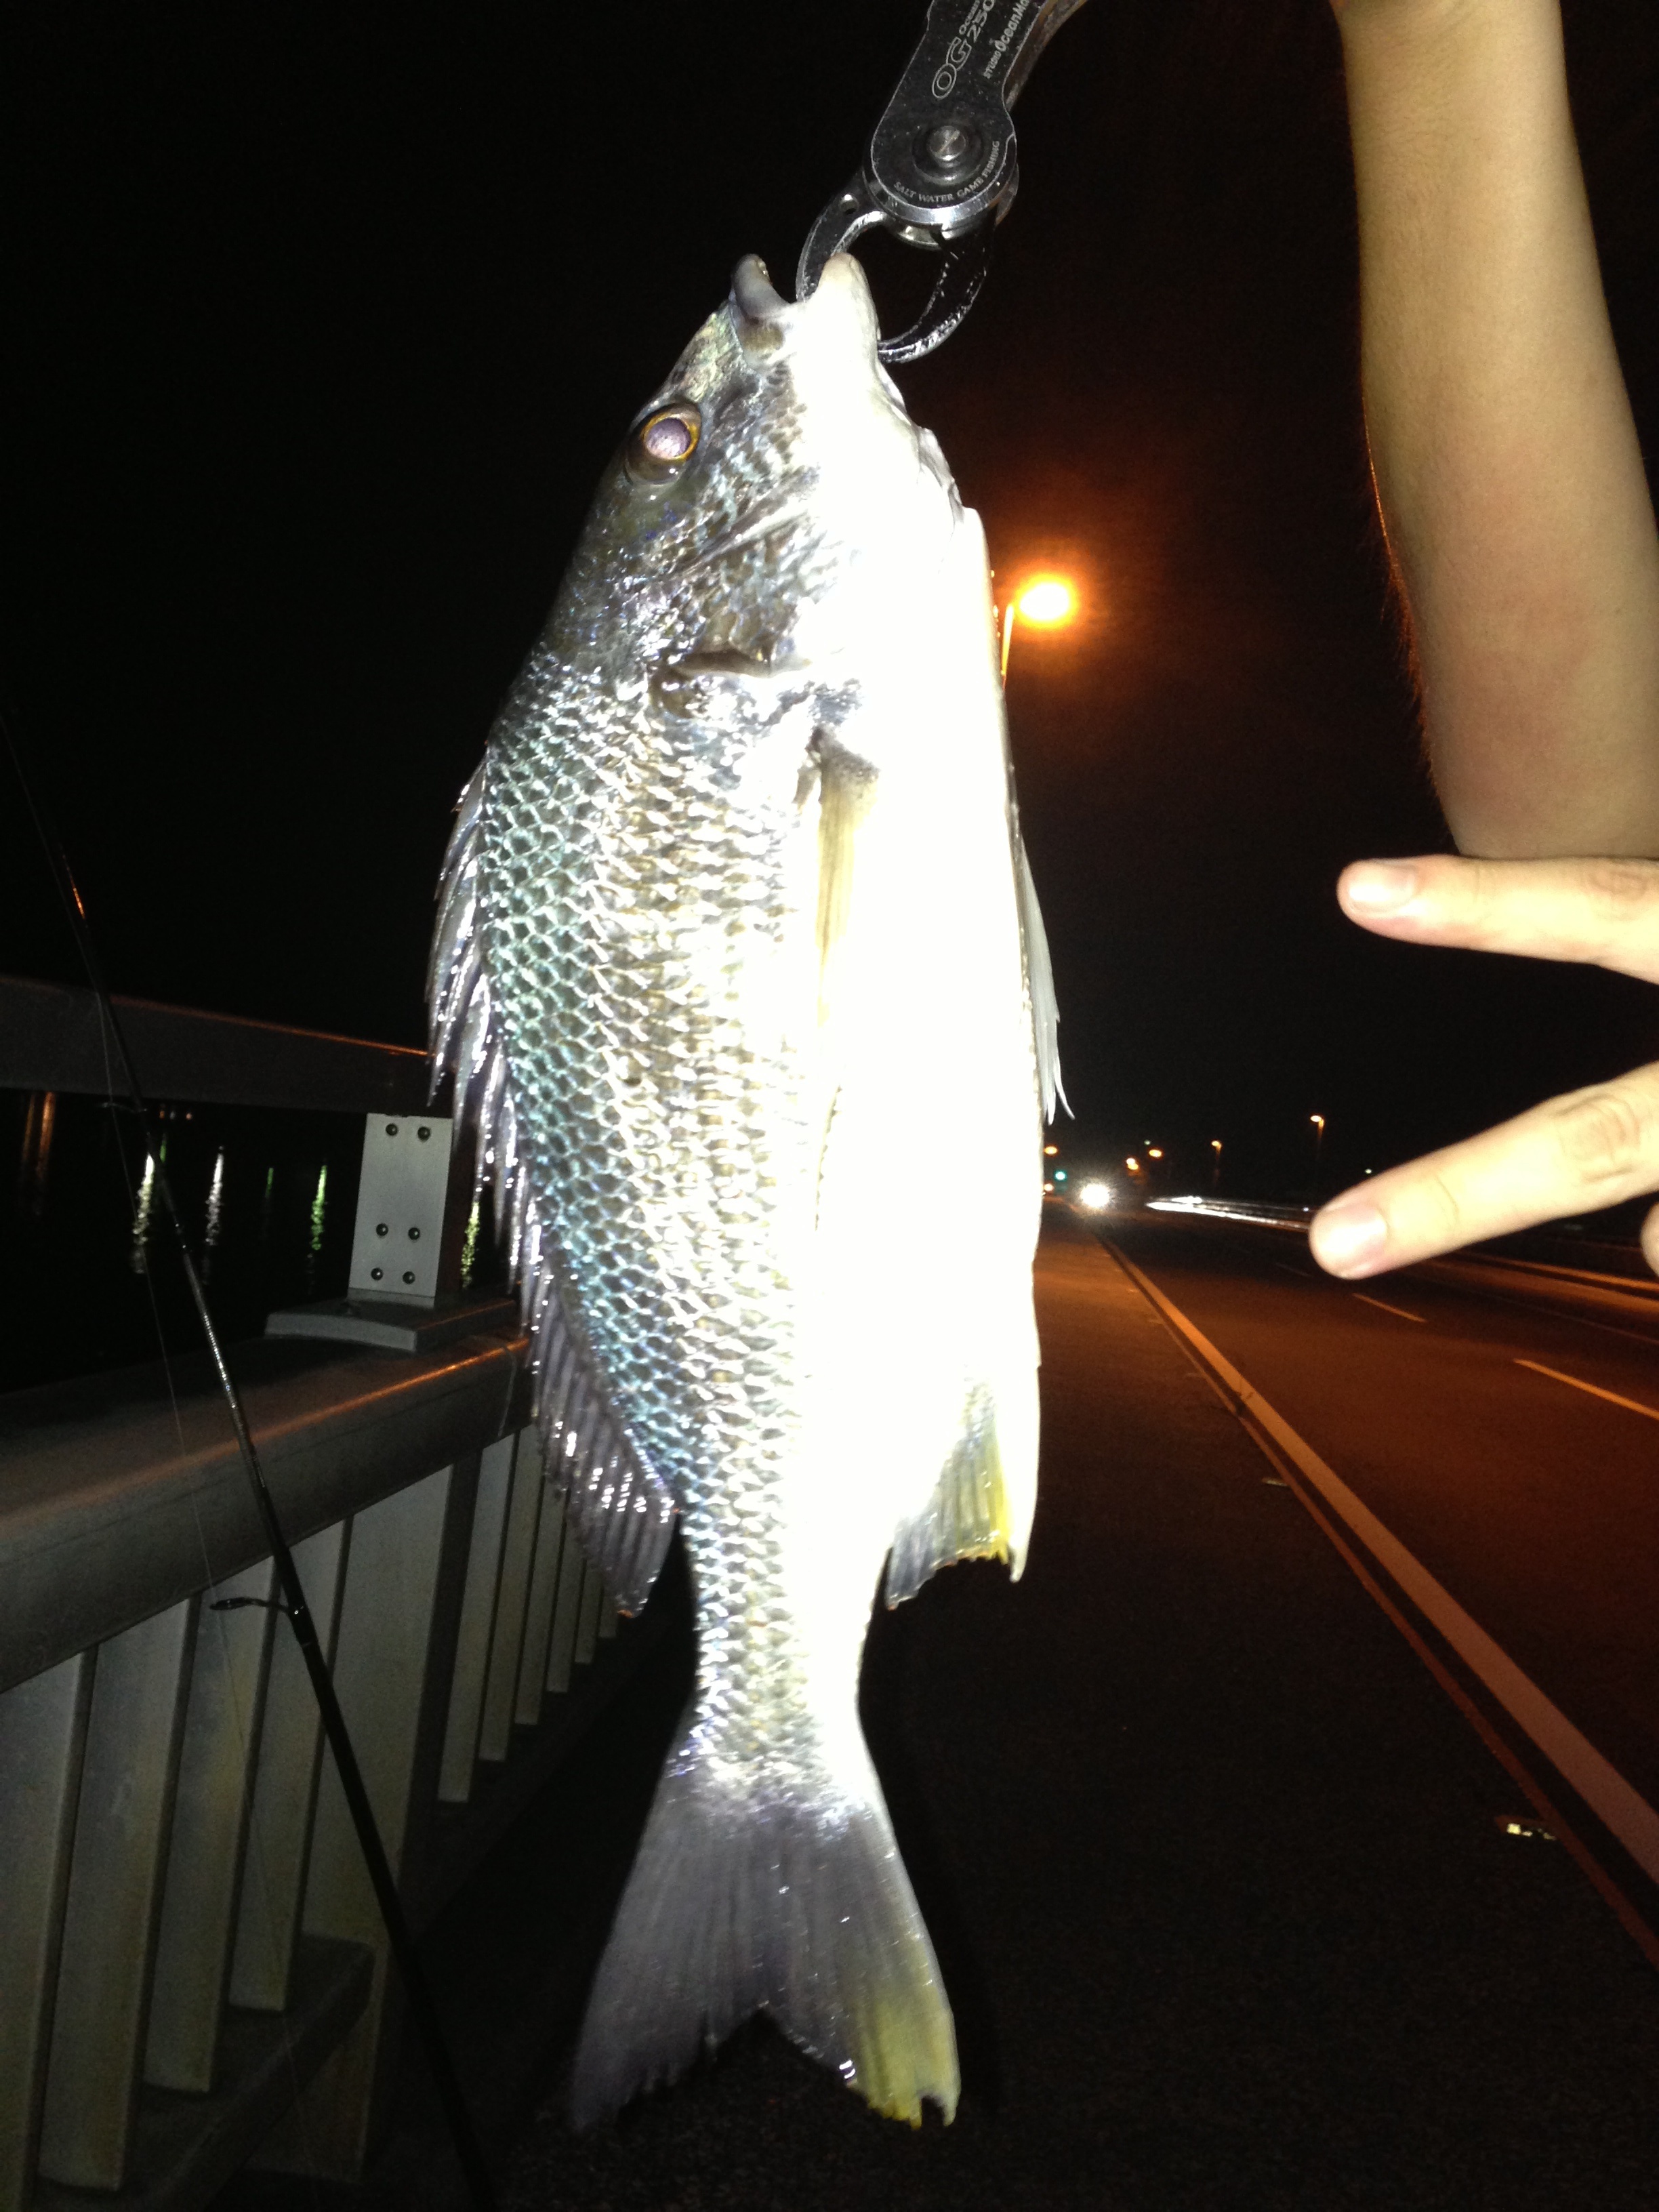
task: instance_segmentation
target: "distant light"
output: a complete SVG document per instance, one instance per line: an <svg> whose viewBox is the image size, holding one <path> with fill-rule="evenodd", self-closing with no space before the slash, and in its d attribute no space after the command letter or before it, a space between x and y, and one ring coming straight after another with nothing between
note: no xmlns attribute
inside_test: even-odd
<svg viewBox="0 0 1659 2212"><path fill-rule="evenodd" d="M1528 1815L1496 1815L1496 1824L1501 1833L1519 1838L1553 1842L1558 1840L1554 1832L1542 1821Z"/></svg>
<svg viewBox="0 0 1659 2212"><path fill-rule="evenodd" d="M1054 1178L1056 1182L1067 1180L1067 1171L1063 1170L1055 1170Z"/></svg>
<svg viewBox="0 0 1659 2212"><path fill-rule="evenodd" d="M1152 1210L1195 1214L1207 1218L1233 1220L1251 1224L1257 1227L1303 1233L1302 1217L1308 1209L1297 1209L1294 1219L1285 1209L1227 1206L1191 1194L1149 1202Z"/></svg>
<svg viewBox="0 0 1659 2212"><path fill-rule="evenodd" d="M1139 1174L1140 1170L1140 1164L1137 1158L1130 1157L1126 1159L1125 1165L1128 1172L1132 1174Z"/></svg>
<svg viewBox="0 0 1659 2212"><path fill-rule="evenodd" d="M1315 1114L1310 1116L1310 1123L1322 1132L1326 1124L1323 1115Z"/></svg>
<svg viewBox="0 0 1659 2212"><path fill-rule="evenodd" d="M1211 1148L1219 1153L1224 1148L1222 1140L1218 1139L1211 1140Z"/></svg>
<svg viewBox="0 0 1659 2212"><path fill-rule="evenodd" d="M1019 616L1029 623L1046 627L1058 626L1070 620L1076 608L1076 594L1067 580L1056 577L1043 577L1033 580L1021 592L1017 602Z"/></svg>
<svg viewBox="0 0 1659 2212"><path fill-rule="evenodd" d="M1150 1148L1148 1152L1148 1158L1156 1160L1161 1160L1164 1155L1160 1148Z"/></svg>
<svg viewBox="0 0 1659 2212"><path fill-rule="evenodd" d="M1079 1204L1089 1210L1103 1210L1111 1205L1114 1194L1112 1188L1103 1182L1091 1181L1081 1186L1077 1194Z"/></svg>
<svg viewBox="0 0 1659 2212"><path fill-rule="evenodd" d="M1044 1157L1057 1157L1059 1148L1055 1144L1047 1144L1043 1148Z"/></svg>
<svg viewBox="0 0 1659 2212"><path fill-rule="evenodd" d="M1054 1184L1050 1181L1044 1181L1043 1188L1045 1194L1053 1194L1054 1189Z"/></svg>

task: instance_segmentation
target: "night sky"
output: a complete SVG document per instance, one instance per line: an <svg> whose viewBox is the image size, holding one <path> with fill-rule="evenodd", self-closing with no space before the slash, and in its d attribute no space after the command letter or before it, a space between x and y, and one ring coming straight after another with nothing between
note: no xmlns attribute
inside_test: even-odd
<svg viewBox="0 0 1659 2212"><path fill-rule="evenodd" d="M116 988L140 995L411 1042L448 811L547 605L608 453L750 249L786 288L812 215L846 176L921 25L921 4L533 7L46 10L14 27L0 114L5 328L0 673L82 875ZM1090 617L1064 640L1018 639L1009 697L1024 815L1055 951L1076 1162L1160 1142L1190 1182L1221 1136L1234 1188L1296 1195L1307 1183L1310 1112L1329 1117L1327 1185L1659 1052L1659 995L1615 978L1370 941L1339 917L1331 885L1346 859L1446 842L1423 768L1368 496L1358 394L1353 216L1338 43L1323 0L1091 0L1040 64L1018 110L1024 183L979 307L940 355L900 374L915 416L936 430L1005 577L1059 559L1083 578ZM1659 21L1650 0L1581 0L1568 10L1575 94L1616 326L1647 447L1659 440ZM0 799L0 969L74 979L68 941L8 783ZM925 270L894 247L868 258L897 327ZM940 1098L906 1108L919 1175Z"/></svg>

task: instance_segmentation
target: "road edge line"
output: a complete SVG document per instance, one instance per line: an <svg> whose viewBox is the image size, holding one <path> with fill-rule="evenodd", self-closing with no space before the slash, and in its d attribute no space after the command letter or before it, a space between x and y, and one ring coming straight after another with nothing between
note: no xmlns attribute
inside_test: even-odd
<svg viewBox="0 0 1659 2212"><path fill-rule="evenodd" d="M1517 1357L1515 1364L1574 1388L1586 1394L1656 1420L1659 1420L1659 1409L1644 1405L1601 1387L1531 1360Z"/></svg>
<svg viewBox="0 0 1659 2212"><path fill-rule="evenodd" d="M1422 1613L1650 1879L1659 1883L1659 1814L1460 1605L1185 1315L1113 1243L1106 1247L1169 1323L1182 1335L1231 1393L1239 1411L1261 1426Z"/></svg>

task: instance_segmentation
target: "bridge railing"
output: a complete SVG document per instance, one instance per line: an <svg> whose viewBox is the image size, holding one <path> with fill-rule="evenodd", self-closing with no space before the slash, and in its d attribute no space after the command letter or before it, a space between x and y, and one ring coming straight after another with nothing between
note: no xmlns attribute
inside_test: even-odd
<svg viewBox="0 0 1659 2212"><path fill-rule="evenodd" d="M64 2212L70 2205L199 2206L247 2160L336 2179L361 2173L384 2114L399 2039L400 2004L376 1911L221 1401L204 1360L186 1358L0 1397L0 2212ZM513 1308L439 1291L401 1334L414 1350L377 1350L344 1336L274 1335L237 1347L232 1358L271 1488L323 1638L382 1836L417 1932L476 1866L654 1639L649 1621L619 1626L616 1611L570 1539L526 1417L520 1337ZM332 1110L419 1113L405 1053L329 1039ZM271 1103L265 1081L234 1074L240 1025L189 1016L173 1024L197 1060L139 1074L177 1097L218 1079L235 1103ZM15 1046L0 1074L40 1093L74 1087L76 1064L36 1041L25 1067Z"/></svg>

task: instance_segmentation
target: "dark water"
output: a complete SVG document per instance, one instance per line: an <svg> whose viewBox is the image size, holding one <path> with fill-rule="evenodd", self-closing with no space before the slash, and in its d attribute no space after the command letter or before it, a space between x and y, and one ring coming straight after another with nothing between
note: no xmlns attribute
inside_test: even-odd
<svg viewBox="0 0 1659 2212"><path fill-rule="evenodd" d="M156 1164L165 1164L218 1328L228 1342L258 1334L272 1308L343 1293L348 1276L363 1128L362 1116L158 1104L142 1120L98 1098L56 1096L46 1142L42 1143L42 1095L0 1091L0 1390L13 1390L198 1347L202 1339L156 1185Z"/></svg>

